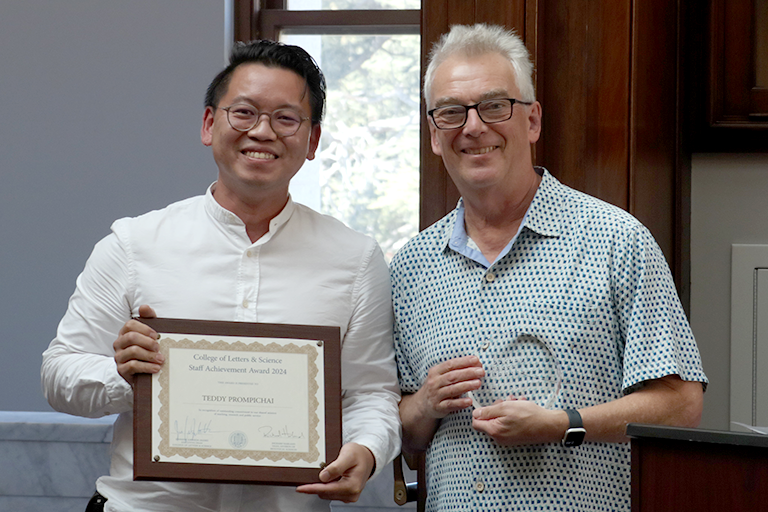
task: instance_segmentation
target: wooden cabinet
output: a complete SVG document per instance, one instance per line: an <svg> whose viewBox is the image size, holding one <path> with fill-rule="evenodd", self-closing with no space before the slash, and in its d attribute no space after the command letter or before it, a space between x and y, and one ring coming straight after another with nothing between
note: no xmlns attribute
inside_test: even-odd
<svg viewBox="0 0 768 512"><path fill-rule="evenodd" d="M691 10L691 16L688 20L688 49L690 66L683 67L691 78L691 98L687 113L690 118L692 150L699 152L768 152L768 0L710 0L703 9Z"/></svg>
<svg viewBox="0 0 768 512"><path fill-rule="evenodd" d="M716 126L768 128L768 2L757 0L713 0L712 5L710 37L710 124Z"/></svg>
<svg viewBox="0 0 768 512"><path fill-rule="evenodd" d="M632 512L705 512L729 510L736 511L763 511L768 509L768 466L764 463L768 455L768 438L760 434L634 424L628 424L626 433L631 439L631 490Z"/></svg>

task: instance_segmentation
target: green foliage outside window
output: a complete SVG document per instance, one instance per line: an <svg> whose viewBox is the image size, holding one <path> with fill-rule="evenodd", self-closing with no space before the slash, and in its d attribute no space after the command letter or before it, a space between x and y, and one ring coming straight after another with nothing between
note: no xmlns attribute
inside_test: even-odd
<svg viewBox="0 0 768 512"><path fill-rule="evenodd" d="M338 218L356 230L373 236L380 244L388 259L418 230L419 178L419 35L370 36L343 35L339 36L322 36L322 66L328 82L327 114L324 122L319 155L320 167L321 211Z"/></svg>

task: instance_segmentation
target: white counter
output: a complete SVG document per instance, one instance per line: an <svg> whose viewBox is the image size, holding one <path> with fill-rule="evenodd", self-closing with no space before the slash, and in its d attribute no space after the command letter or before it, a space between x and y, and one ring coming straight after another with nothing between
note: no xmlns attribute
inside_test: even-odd
<svg viewBox="0 0 768 512"><path fill-rule="evenodd" d="M82 512L95 489L96 478L109 472L109 445L111 441L114 417L95 419L82 418L54 412L22 412L0 411L0 510L19 512Z"/></svg>

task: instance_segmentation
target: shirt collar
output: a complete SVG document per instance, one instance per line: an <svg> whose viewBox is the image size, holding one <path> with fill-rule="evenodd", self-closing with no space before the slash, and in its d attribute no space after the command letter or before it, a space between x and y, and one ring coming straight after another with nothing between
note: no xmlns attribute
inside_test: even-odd
<svg viewBox="0 0 768 512"><path fill-rule="evenodd" d="M490 264L480 250L469 245L469 238L466 232L464 220L464 214L465 210L463 204L463 200L460 199L456 209L453 224L453 228L449 239L448 246L453 250L489 268Z"/></svg>
<svg viewBox="0 0 768 512"><path fill-rule="evenodd" d="M542 176L542 180L521 224L518 233L500 254L497 260L504 256L510 250L513 243L521 232L525 228L545 236L558 237L562 231L562 201L561 197L563 185L543 167L535 167L536 172ZM456 207L446 219L446 227L441 244L444 249L449 247L455 251L468 257L488 267L491 265L479 250L466 246L469 240L464 225L464 212L463 199L460 199Z"/></svg>
<svg viewBox="0 0 768 512"><path fill-rule="evenodd" d="M536 167L537 172L542 176L542 180L529 208L525 222L525 227L541 235L551 237L561 236L563 219L562 220L564 186L543 167Z"/></svg>
<svg viewBox="0 0 768 512"><path fill-rule="evenodd" d="M207 212L212 218L225 225L245 229L245 224L237 215L224 208L217 202L213 196L213 189L216 183L215 181L208 188L205 194L205 208ZM259 245L267 242L283 226L288 222L296 208L295 204L289 194L287 202L283 209L270 221L268 232L253 244Z"/></svg>

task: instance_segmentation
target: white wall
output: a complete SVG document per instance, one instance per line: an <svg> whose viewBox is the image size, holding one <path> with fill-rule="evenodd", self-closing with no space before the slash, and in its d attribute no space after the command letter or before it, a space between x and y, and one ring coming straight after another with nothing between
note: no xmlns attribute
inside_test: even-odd
<svg viewBox="0 0 768 512"><path fill-rule="evenodd" d="M216 177L214 161L199 139L204 91L212 78L225 64L224 7L223 0L14 0L0 3L0 286L0 410L51 410L41 395L39 380L40 355L53 337L79 274L95 242L107 234L112 221L119 217L139 214L203 191Z"/></svg>
<svg viewBox="0 0 768 512"><path fill-rule="evenodd" d="M768 244L768 155L734 154L695 154L692 163L691 268L691 324L702 354L704 368L710 380L709 388L705 396L705 405L701 428L729 430L730 356L731 243Z"/></svg>

